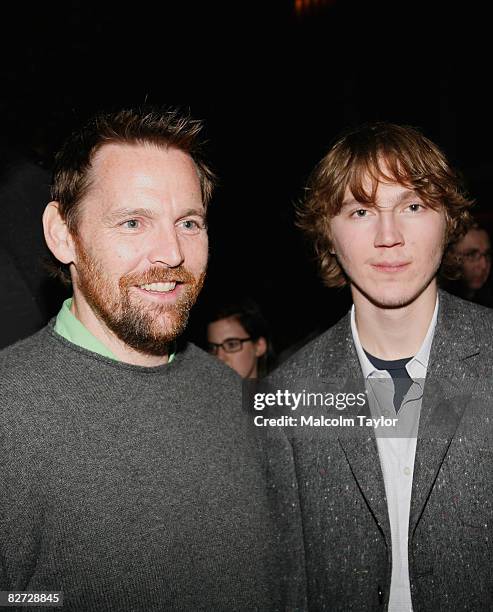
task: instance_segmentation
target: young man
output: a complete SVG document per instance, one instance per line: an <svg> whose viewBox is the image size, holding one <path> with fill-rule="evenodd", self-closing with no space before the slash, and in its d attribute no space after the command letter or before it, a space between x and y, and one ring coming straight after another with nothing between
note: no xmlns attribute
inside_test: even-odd
<svg viewBox="0 0 493 612"><path fill-rule="evenodd" d="M0 353L1 418L0 475L0 591L62 592L67 610L272 610L297 605L290 597L297 588L287 551L280 549L281 532L295 505L278 509L274 502L282 493L270 480L261 439L242 410L240 381L230 369L179 338L204 280L208 251L205 216L212 189L212 174L199 155L199 123L174 112L126 111L97 117L70 138L58 156L53 185L53 200L47 207L43 218L46 242L59 263L59 273L72 283L73 297L64 304L57 318L40 332Z"/></svg>
<svg viewBox="0 0 493 612"><path fill-rule="evenodd" d="M463 196L457 178L438 147L412 128L388 124L371 124L349 133L340 138L314 171L300 215L300 225L315 244L324 281L330 287L350 284L354 305L346 317L279 368L275 378L293 386L297 381L359 380L363 386L376 381L392 386L391 402L382 407L387 415L402 416L417 435L379 436L375 428L340 427L336 435L300 432L298 428L289 428L299 483L305 542L310 610L406 610L425 611L488 610L493 604L491 532L492 504L491 397L493 313L437 290L437 274L440 266L448 267L447 245L465 229L470 202Z"/></svg>

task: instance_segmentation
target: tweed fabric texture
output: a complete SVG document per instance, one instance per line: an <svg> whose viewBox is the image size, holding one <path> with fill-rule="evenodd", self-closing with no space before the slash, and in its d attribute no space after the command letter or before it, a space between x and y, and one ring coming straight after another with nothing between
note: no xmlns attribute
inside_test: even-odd
<svg viewBox="0 0 493 612"><path fill-rule="evenodd" d="M493 401L493 311L461 300L441 291L438 319L430 355L420 418L413 482L409 528L409 560L411 591L414 612L484 611L493 609L492 487L493 473L492 433ZM386 610L389 595L392 559L389 521L383 480L374 433L371 429L358 435L324 435L319 433L301 436L293 429L286 429L292 445L299 486L305 544L309 609L337 611ZM352 340L349 315L304 348L274 372L270 382L284 388L299 380L342 381L363 377Z"/></svg>

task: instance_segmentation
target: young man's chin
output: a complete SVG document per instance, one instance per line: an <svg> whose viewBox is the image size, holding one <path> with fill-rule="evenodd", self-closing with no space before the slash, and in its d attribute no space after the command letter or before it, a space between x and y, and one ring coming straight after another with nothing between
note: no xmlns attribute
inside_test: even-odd
<svg viewBox="0 0 493 612"><path fill-rule="evenodd" d="M378 288L370 288L367 290L363 290L353 287L353 296L355 303L357 299L354 294L355 291L361 294L361 296L377 308L386 309L396 309L403 308L410 305L418 299L428 287L430 283L426 285L415 289L408 287L384 291L378 291Z"/></svg>
<svg viewBox="0 0 493 612"><path fill-rule="evenodd" d="M373 300L374 305L382 309L389 309L387 310L403 308L412 304L415 300L417 296L410 297L404 296L398 297L390 297L386 299Z"/></svg>

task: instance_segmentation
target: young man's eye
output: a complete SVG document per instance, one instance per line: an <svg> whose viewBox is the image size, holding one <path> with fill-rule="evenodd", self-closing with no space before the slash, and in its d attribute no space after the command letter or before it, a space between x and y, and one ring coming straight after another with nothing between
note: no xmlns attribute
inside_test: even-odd
<svg viewBox="0 0 493 612"><path fill-rule="evenodd" d="M353 212L351 216L358 218L363 218L367 216L368 211L365 209L358 209Z"/></svg>
<svg viewBox="0 0 493 612"><path fill-rule="evenodd" d="M419 203L413 203L409 205L408 209L412 212L418 212L424 209L425 208L423 204Z"/></svg>

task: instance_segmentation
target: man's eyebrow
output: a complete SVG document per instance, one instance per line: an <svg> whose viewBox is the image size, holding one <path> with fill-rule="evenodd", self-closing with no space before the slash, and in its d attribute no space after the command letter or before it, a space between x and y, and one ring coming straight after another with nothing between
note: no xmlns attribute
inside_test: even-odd
<svg viewBox="0 0 493 612"><path fill-rule="evenodd" d="M123 208L117 209L106 214L103 218L106 222L115 222L121 220L122 218L141 217L146 217L151 218L155 217L155 213L151 209L145 208L128 208L127 207Z"/></svg>
<svg viewBox="0 0 493 612"><path fill-rule="evenodd" d="M199 209L195 208L191 208L184 211L184 212L180 214L180 218L181 218L189 216L198 216L204 219L206 218L206 214L204 209L202 208Z"/></svg>
<svg viewBox="0 0 493 612"><path fill-rule="evenodd" d="M418 198L420 197L418 193L414 190L410 191L408 191L401 194L397 199L398 202L402 202L407 200L410 199Z"/></svg>
<svg viewBox="0 0 493 612"><path fill-rule="evenodd" d="M341 209L349 207L354 205L363 206L373 206L373 204L364 202L361 202L357 200L353 197L343 200L342 204L341 205Z"/></svg>
<svg viewBox="0 0 493 612"><path fill-rule="evenodd" d="M375 204L371 202L361 202L352 197L344 200L341 205L341 209L354 205L369 206L375 206ZM415 190L410 190L412 191L407 191L402 193L397 197L396 202L401 203L410 199L418 198L420 197Z"/></svg>

